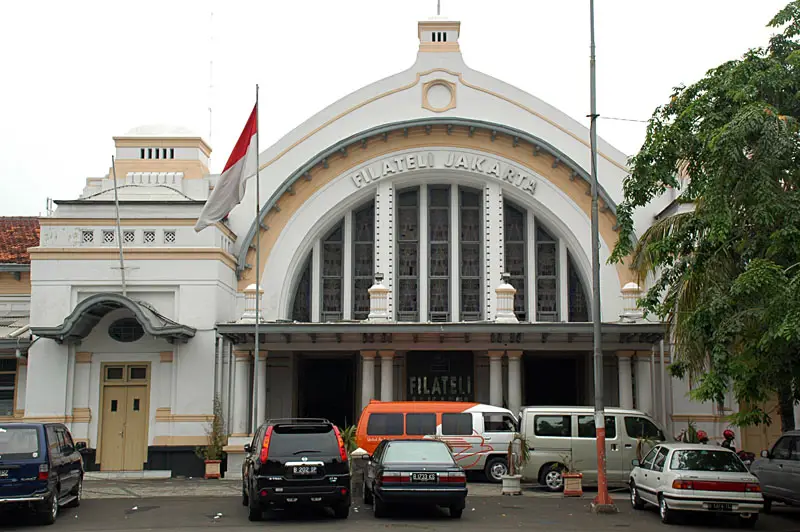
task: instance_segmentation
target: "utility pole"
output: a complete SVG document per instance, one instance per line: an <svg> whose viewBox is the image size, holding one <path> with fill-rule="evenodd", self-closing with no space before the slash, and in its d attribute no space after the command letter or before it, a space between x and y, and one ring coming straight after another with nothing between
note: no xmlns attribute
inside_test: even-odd
<svg viewBox="0 0 800 532"><path fill-rule="evenodd" d="M591 223L593 295L592 301L594 378L595 398L595 416L598 476L598 493L592 504L592 510L597 513L612 513L618 511L609 494L606 470L606 435L604 405L603 374L603 363L600 292L599 229L597 158L597 126L596 93L596 69L594 19L594 0L590 0L590 117L591 177Z"/></svg>

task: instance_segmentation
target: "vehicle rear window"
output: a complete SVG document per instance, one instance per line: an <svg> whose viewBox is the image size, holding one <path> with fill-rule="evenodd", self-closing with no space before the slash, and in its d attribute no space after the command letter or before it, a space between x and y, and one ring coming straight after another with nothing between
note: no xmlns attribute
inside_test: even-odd
<svg viewBox="0 0 800 532"><path fill-rule="evenodd" d="M38 457L39 449L38 430L33 428L0 427L0 456L7 458L34 458Z"/></svg>
<svg viewBox="0 0 800 532"><path fill-rule="evenodd" d="M442 414L442 435L472 435L473 431L472 422L472 415L467 413L468 414Z"/></svg>
<svg viewBox="0 0 800 532"><path fill-rule="evenodd" d="M415 441L408 441L406 442L393 442L387 446L386 450L382 459L382 463L419 463L424 462L442 464L450 464L454 463L452 455L448 447L445 443L432 441L423 442Z"/></svg>
<svg viewBox="0 0 800 532"><path fill-rule="evenodd" d="M534 417L534 431L537 436L556 437L571 437L571 420L570 416L549 415L539 415Z"/></svg>
<svg viewBox="0 0 800 532"><path fill-rule="evenodd" d="M743 463L734 452L718 450L683 450L674 452L672 458L670 466L672 470L700 471L717 472L746 472L747 470Z"/></svg>
<svg viewBox="0 0 800 532"><path fill-rule="evenodd" d="M331 426L322 426L300 427L296 426L288 427L275 426L271 435L269 450L270 456L296 456L302 454L339 455L338 441Z"/></svg>
<svg viewBox="0 0 800 532"><path fill-rule="evenodd" d="M370 415L367 428L367 435L382 435L391 436L404 434L403 419L403 414L390 414L374 413Z"/></svg>
<svg viewBox="0 0 800 532"><path fill-rule="evenodd" d="M629 416L625 416L624 421L626 431L629 437L647 439L659 441L666 441L663 432L652 422L648 418Z"/></svg>
<svg viewBox="0 0 800 532"><path fill-rule="evenodd" d="M406 415L406 435L432 435L436 433L436 414L432 413L411 413Z"/></svg>

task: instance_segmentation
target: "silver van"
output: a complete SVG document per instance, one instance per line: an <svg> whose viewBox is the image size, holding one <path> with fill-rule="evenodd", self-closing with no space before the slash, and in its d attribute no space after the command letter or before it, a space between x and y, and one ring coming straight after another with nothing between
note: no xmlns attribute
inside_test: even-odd
<svg viewBox="0 0 800 532"><path fill-rule="evenodd" d="M527 441L529 449L528 461L522 471L523 480L536 481L551 491L560 491L564 488L562 474L567 468L583 474L583 485L597 485L597 460L594 415L594 407L525 407L521 410L520 431ZM626 486L632 466L632 460L637 459L637 447L643 456L658 442L665 441L664 431L651 417L640 411L615 408L605 408L606 432L607 475L609 486Z"/></svg>
<svg viewBox="0 0 800 532"><path fill-rule="evenodd" d="M754 461L750 468L751 472L759 479L764 499L764 512L771 511L773 501L780 502L791 505L800 505L800 431L796 430L784 433L769 451L763 450L760 458Z"/></svg>

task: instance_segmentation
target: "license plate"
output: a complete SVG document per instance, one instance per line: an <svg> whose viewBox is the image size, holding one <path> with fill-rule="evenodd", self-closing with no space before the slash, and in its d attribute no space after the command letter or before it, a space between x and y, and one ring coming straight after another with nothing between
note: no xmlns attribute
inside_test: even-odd
<svg viewBox="0 0 800 532"><path fill-rule="evenodd" d="M317 467L313 466L295 466L292 471L294 475L302 476L311 475L317 475Z"/></svg>
<svg viewBox="0 0 800 532"><path fill-rule="evenodd" d="M9 476L9 470L0 470L0 478L8 478Z"/></svg>
<svg viewBox="0 0 800 532"><path fill-rule="evenodd" d="M436 483L438 479L436 473L412 473L411 477L411 481L414 482L432 483Z"/></svg>
<svg viewBox="0 0 800 532"><path fill-rule="evenodd" d="M712 511L729 512L733 510L733 505L728 503L708 503L707 505L708 509Z"/></svg>

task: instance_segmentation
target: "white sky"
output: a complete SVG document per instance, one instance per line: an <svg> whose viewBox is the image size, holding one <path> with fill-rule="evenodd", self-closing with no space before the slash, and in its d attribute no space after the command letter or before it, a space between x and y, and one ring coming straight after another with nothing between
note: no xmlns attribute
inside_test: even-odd
<svg viewBox="0 0 800 532"><path fill-rule="evenodd" d="M209 100L213 107L211 171L220 172L253 104L255 83L260 83L262 149L337 99L369 83L408 68L415 60L418 45L416 21L435 15L436 0L204 0L68 1L0 1L0 215L36 215L45 212L46 198L71 199L81 194L86 178L106 175L113 152L112 135L121 135L137 125L156 123L179 124L209 138ZM695 82L710 68L741 55L748 48L765 44L772 31L764 26L790 0L596 0L598 111L603 116L646 120L677 84ZM585 123L589 108L588 58L589 54L588 0L442 0L442 15L462 21L461 49L468 66L524 89ZM598 134L628 154L636 152L644 139L645 123L600 120ZM213 60L213 90L209 90L209 64Z"/></svg>

